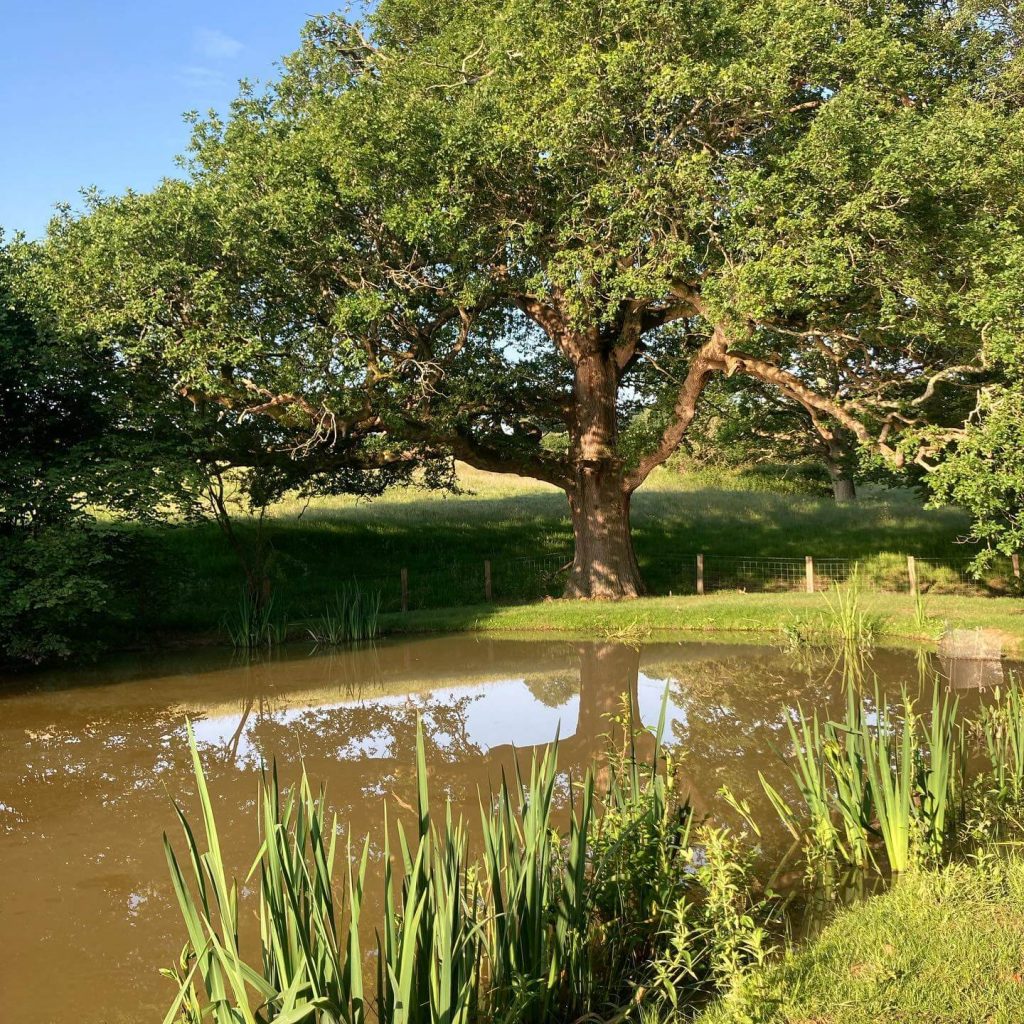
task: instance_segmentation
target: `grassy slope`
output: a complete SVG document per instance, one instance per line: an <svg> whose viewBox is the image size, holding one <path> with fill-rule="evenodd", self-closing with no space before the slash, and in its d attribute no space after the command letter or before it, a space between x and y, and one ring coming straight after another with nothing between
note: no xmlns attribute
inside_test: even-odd
<svg viewBox="0 0 1024 1024"><path fill-rule="evenodd" d="M732 995L701 1015L697 1024L904 1024L1012 1023L1024 1020L1024 862L1015 860L998 876L988 867L955 866L940 872L909 876L885 894L845 911L815 940L748 976Z"/></svg>
<svg viewBox="0 0 1024 1024"><path fill-rule="evenodd" d="M277 507L266 529L274 550L273 573L277 605L295 620L317 615L345 579L380 579L393 603L401 566L409 569L413 607L434 605L439 597L452 602L451 566L466 563L465 576L457 585L461 604L482 599L482 562L490 558L495 564L496 594L501 599L501 581L521 571L510 559L547 556L556 564L572 547L564 494L544 484L464 470L460 479L468 494L452 497L415 490L399 491L372 502L343 498L320 501L305 509L294 501ZM887 552L908 552L932 557L965 556L955 543L967 520L956 510L923 511L913 495L897 492L868 493L858 504L839 508L828 498L748 490L750 484L732 477L683 477L665 471L655 475L634 499L634 529L639 558L654 593L681 589L683 557L701 551L720 555L869 557ZM213 630L236 601L241 575L235 557L213 524L198 524L158 533L170 564L185 579L153 605L153 626L188 630ZM744 618L742 602L734 615Z"/></svg>

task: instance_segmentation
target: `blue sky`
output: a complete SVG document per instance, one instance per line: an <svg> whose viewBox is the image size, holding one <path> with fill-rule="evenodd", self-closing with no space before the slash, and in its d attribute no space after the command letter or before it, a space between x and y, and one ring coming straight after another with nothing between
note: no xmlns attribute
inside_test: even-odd
<svg viewBox="0 0 1024 1024"><path fill-rule="evenodd" d="M300 30L309 15L344 4L327 0L30 0L0 0L0 223L8 237L18 228L35 238L42 234L58 200L77 203L79 188L95 184L108 193L153 187L162 177L176 173L174 157L185 149L189 133L181 117L186 110L226 109L240 78L263 79L273 75L275 62L296 47Z"/></svg>

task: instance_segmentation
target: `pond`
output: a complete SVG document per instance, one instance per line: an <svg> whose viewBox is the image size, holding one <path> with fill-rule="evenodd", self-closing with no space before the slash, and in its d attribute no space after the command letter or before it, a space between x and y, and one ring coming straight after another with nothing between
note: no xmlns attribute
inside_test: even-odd
<svg viewBox="0 0 1024 1024"><path fill-rule="evenodd" d="M839 715L845 703L840 679L827 660L813 662L772 648L724 644L656 643L637 648L611 643L435 637L330 653L289 650L267 660L245 661L219 650L113 660L84 670L38 673L0 686L0 987L5 1024L36 1024L43 994L50 1020L91 1024L162 1019L175 990L157 971L178 959L184 934L170 888L161 840L164 830L181 849L171 797L195 814L194 785L185 738L186 718L194 727L220 818L221 838L242 878L258 845L254 809L261 765L276 758L284 781L294 780L303 759L313 781L325 783L340 822L355 840L380 834L383 797L399 812L415 801L414 742L417 716L423 719L433 799L451 798L455 813L476 821L478 794L500 782L501 773L560 735L560 764L578 775L605 747L609 716L622 710L624 693L642 722L655 725L668 686L668 739L681 749L684 786L698 815L718 810L715 794L723 784L750 800L759 821L774 821L756 774L783 775L777 751L786 745L786 721L798 704ZM977 687L995 685L1010 668L997 662L946 662L926 655L926 670L940 670L971 704ZM918 685L923 661L914 653L878 651L871 664L887 691ZM370 944L376 908L365 908Z"/></svg>

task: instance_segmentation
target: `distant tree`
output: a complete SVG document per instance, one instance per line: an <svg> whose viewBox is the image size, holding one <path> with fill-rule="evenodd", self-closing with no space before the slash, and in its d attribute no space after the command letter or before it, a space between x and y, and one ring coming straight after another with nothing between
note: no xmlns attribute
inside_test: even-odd
<svg viewBox="0 0 1024 1024"><path fill-rule="evenodd" d="M762 466L797 472L819 470L829 479L836 502L855 501L859 446L854 436L827 418L818 415L774 388L765 387L753 378L736 378L719 380L707 387L699 414L684 440L683 451L696 457L706 466L719 466L743 470Z"/></svg>
<svg viewBox="0 0 1024 1024"><path fill-rule="evenodd" d="M830 416L818 413L780 390L747 376L722 377L707 386L700 411L684 440L683 451L706 466L721 466L737 469L765 468L814 475L819 470L828 481L836 502L856 501L858 479L922 488L933 466L925 457L932 449L919 431L905 450L916 463L908 472L895 472L890 462L878 458L877 448L860 444L856 436ZM917 418L932 426L925 432L949 439L959 435L977 399L979 382L999 375L990 370L958 380L948 380L940 394L930 395Z"/></svg>
<svg viewBox="0 0 1024 1024"><path fill-rule="evenodd" d="M277 82L263 94L244 89L227 118L196 123L188 180L167 182L150 194L90 200L87 216L58 219L48 242L47 286L66 326L94 333L126 357L160 361L183 394L275 423L311 473L318 463L386 467L455 456L477 467L545 479L567 493L577 546L567 594L594 597L632 596L643 589L628 527L631 495L677 448L693 422L706 387L720 375L749 377L898 465L918 455L897 439L952 382L972 382L992 352L1020 333L1024 157L1017 5L849 0L731 0L713 5L666 0L566 3L554 0L383 0L364 26L333 15L313 20Z"/></svg>

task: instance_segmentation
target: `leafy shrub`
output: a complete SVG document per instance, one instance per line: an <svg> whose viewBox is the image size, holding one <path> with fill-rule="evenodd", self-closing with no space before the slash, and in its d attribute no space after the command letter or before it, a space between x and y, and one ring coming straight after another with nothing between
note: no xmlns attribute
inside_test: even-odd
<svg viewBox="0 0 1024 1024"><path fill-rule="evenodd" d="M117 640L127 621L139 613L141 599L154 575L148 552L136 536L83 523L69 523L38 529L12 530L0 535L0 658L16 662L40 663L48 660L95 655Z"/></svg>

